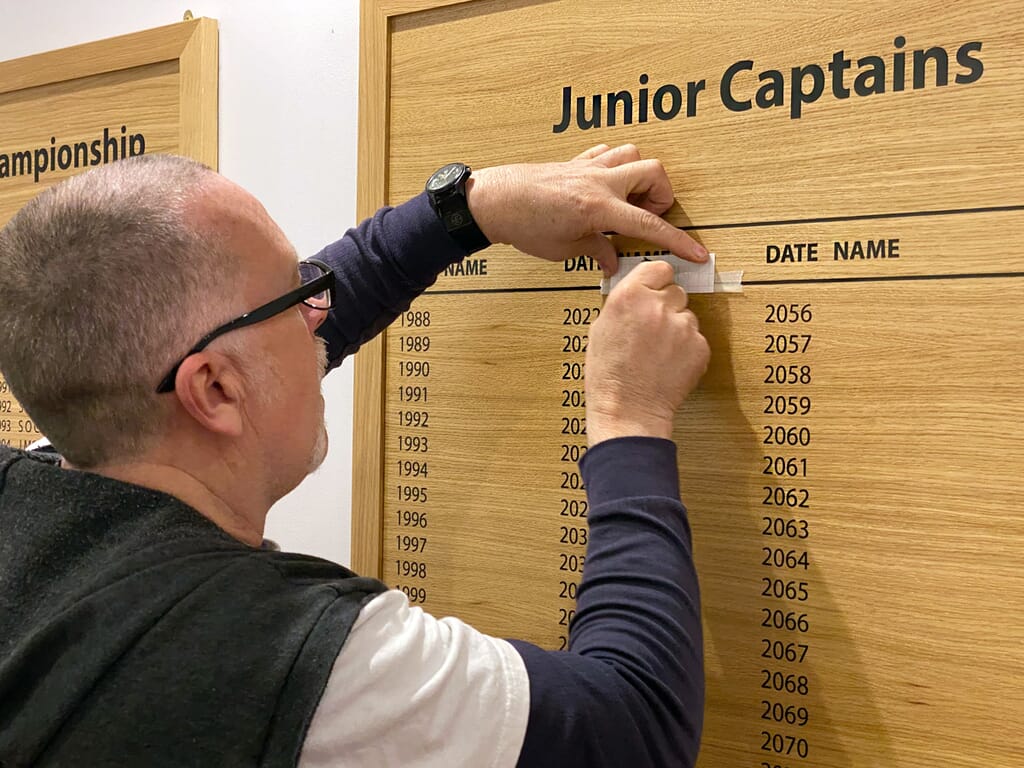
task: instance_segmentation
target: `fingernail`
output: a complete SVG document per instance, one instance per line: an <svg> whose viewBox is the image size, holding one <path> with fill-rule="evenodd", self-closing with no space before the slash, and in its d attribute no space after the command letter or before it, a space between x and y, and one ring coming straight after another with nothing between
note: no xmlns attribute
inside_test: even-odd
<svg viewBox="0 0 1024 768"><path fill-rule="evenodd" d="M702 261L706 261L708 259L709 253L702 245L698 245L696 250L696 254L698 258Z"/></svg>

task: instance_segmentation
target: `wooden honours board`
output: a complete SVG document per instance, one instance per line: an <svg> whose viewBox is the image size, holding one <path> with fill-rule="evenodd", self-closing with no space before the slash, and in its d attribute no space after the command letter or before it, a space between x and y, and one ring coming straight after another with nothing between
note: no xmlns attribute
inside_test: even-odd
<svg viewBox="0 0 1024 768"><path fill-rule="evenodd" d="M0 227L28 201L48 186L86 169L125 157L148 153L173 153L192 157L217 168L217 23L212 19L196 19L143 32L0 63ZM22 449L41 436L0 377L0 442Z"/></svg>
<svg viewBox="0 0 1024 768"><path fill-rule="evenodd" d="M1024 308L1024 16L1015 2L863 1L840 10L822 3L483 1L449 5L383 1L363 3L361 213L414 196L433 169L452 159L477 165L566 159L594 144L632 142L667 165L681 205L669 217L717 253L719 271L743 271L742 292L695 295L690 299L714 352L710 369L676 421L681 481L694 532L706 634L707 711L702 768L1024 766ZM584 447L583 365L589 325L600 313L599 272L588 260L551 266L497 246L450 270L358 360L354 565L381 577L436 614L454 614L495 635L525 637L553 650L565 646L587 542L586 503L575 462ZM644 244L622 243L623 252L646 251Z"/></svg>

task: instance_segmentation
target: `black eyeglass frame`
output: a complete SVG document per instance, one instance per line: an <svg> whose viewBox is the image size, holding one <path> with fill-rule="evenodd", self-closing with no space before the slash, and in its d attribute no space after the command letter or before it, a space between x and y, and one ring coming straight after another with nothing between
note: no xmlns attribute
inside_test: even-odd
<svg viewBox="0 0 1024 768"><path fill-rule="evenodd" d="M286 293L281 296L221 325L200 339L172 368L160 383L156 392L162 394L174 391L177 371L188 357L203 350L216 339L228 332L264 321L300 303L304 303L313 309L327 311L334 306L336 278L333 270L325 263L316 259L308 259L303 262L312 264L325 272L321 276ZM307 303L309 298L326 290L329 300L327 306L319 306Z"/></svg>

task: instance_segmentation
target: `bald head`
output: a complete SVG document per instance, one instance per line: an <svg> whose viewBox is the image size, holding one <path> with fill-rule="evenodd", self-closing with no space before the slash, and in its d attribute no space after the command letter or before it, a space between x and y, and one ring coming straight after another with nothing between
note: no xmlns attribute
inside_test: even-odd
<svg viewBox="0 0 1024 768"><path fill-rule="evenodd" d="M205 239L219 243L235 254L240 263L250 266L263 260L264 253L269 249L288 254L292 261L298 260L293 246L259 200L239 185L220 175L210 172L186 203L184 209L184 216L191 228Z"/></svg>
<svg viewBox="0 0 1024 768"><path fill-rule="evenodd" d="M0 233L0 370L27 412L70 462L86 469L140 452L162 430L169 410L154 390L163 373L204 332L235 310L230 276L238 273L234 249L225 247L225 228L241 230L244 216L265 213L255 200L205 166L182 158L155 155L138 157L89 171L49 189L27 204ZM231 202L249 209L229 211L209 204L217 191L231 190Z"/></svg>

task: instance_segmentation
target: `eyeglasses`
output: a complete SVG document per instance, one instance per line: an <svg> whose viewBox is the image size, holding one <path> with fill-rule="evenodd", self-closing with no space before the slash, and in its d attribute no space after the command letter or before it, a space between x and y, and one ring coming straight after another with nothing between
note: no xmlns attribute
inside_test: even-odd
<svg viewBox="0 0 1024 768"><path fill-rule="evenodd" d="M298 264L300 286L273 300L222 325L207 334L178 361L160 383L156 392L161 394L173 391L178 370L187 357L202 351L214 340L227 332L266 320L300 303L312 309L325 311L333 307L335 288L335 274L327 264L314 259L309 259Z"/></svg>

